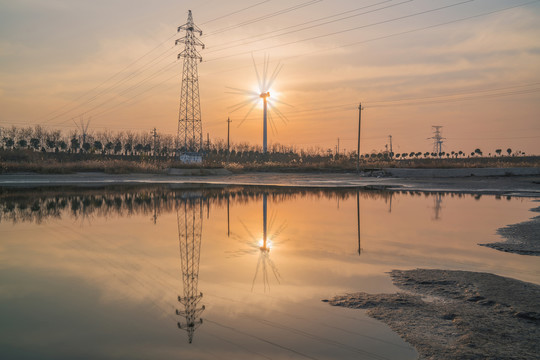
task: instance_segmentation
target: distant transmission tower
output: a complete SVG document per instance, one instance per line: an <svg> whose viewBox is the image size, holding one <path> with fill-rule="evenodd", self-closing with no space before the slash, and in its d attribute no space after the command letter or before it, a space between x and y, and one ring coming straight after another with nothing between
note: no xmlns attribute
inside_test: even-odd
<svg viewBox="0 0 540 360"><path fill-rule="evenodd" d="M185 37L176 40L175 44L183 43L186 47L182 52L178 54L178 59L184 58L183 64L182 83L179 114L177 140L177 151L184 152L201 152L203 147L202 128L199 89L197 64L197 60L202 62L202 57L195 48L200 45L204 50L204 44L197 37L197 33L202 36L202 30L194 24L191 11L189 9L187 23L178 27L178 32L185 30Z"/></svg>
<svg viewBox="0 0 540 360"><path fill-rule="evenodd" d="M177 216L183 283L183 296L178 296L178 301L184 306L184 310L176 310L176 314L184 317L186 322L178 322L178 327L187 331L189 343L192 343L195 330L204 322L199 317L205 307L197 307L202 297L202 293L198 293L198 281L201 243L202 229L202 221L203 213L202 198L198 199L188 199L179 205L177 212Z"/></svg>
<svg viewBox="0 0 540 360"><path fill-rule="evenodd" d="M441 136L441 131L440 129L444 126L432 126L435 135L427 139L432 139L434 140L433 151L436 155L436 156L441 157L443 140L446 139Z"/></svg>
<svg viewBox="0 0 540 360"><path fill-rule="evenodd" d="M81 134L81 138L82 144L87 143L88 129L91 119L89 119L85 122L82 116L81 115L80 121L80 125L76 123L74 119L72 119L78 129L80 130Z"/></svg>

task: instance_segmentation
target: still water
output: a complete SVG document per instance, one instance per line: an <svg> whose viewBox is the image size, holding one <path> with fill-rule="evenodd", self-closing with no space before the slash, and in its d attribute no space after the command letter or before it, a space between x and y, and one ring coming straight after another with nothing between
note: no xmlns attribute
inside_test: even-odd
<svg viewBox="0 0 540 360"><path fill-rule="evenodd" d="M488 272L540 284L540 259L501 252L477 244L500 241L496 228L530 219L529 209L538 206L531 199L435 193L289 189L250 187L172 189L165 186L92 189L3 190L0 196L0 359L174 359L415 359L417 353L385 325L366 316L364 311L333 307L321 301L335 295L359 291L374 293L397 291L386 273L393 269L433 268Z"/></svg>

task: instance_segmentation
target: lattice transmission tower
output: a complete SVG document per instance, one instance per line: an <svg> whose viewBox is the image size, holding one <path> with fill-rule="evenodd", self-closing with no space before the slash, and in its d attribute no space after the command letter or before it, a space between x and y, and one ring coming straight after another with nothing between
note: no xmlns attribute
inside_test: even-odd
<svg viewBox="0 0 540 360"><path fill-rule="evenodd" d="M206 306L197 307L204 294L198 292L198 282L201 242L203 209L202 198L187 199L180 203L177 212L177 219L182 270L183 284L183 296L178 296L178 301L184 306L183 310L176 310L176 314L185 318L185 321L178 322L178 327L187 331L189 343L192 343L195 330L201 325L203 321L200 317L200 315Z"/></svg>
<svg viewBox="0 0 540 360"><path fill-rule="evenodd" d="M197 36L202 36L202 30L194 24L191 11L189 9L187 23L178 27L178 32L185 31L185 36L176 40L175 45L184 44L185 46L184 50L178 54L178 59L183 58L182 86L181 90L177 140L177 152L201 152L203 147L202 129L197 62L202 62L202 58L197 50L197 46L204 48L204 44L199 40Z"/></svg>
<svg viewBox="0 0 540 360"><path fill-rule="evenodd" d="M446 139L441 135L441 128L444 126L432 126L434 133L434 135L427 139L432 139L434 140L433 145L433 152L437 155L435 156L441 157L442 155L442 145L444 141L442 140Z"/></svg>

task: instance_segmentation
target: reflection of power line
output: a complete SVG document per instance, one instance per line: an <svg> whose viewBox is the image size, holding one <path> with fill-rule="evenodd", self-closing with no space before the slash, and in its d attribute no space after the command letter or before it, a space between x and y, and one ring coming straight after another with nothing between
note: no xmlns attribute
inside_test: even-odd
<svg viewBox="0 0 540 360"><path fill-rule="evenodd" d="M185 306L185 310L176 310L176 314L185 317L185 323L178 322L178 327L187 331L189 343L192 343L195 330L202 324L203 320L198 318L206 306L197 307L202 297L202 293L198 293L198 282L200 255L202 228L202 199L197 199L192 203L183 202L177 210L177 218L183 281L183 296L178 296L178 301Z"/></svg>

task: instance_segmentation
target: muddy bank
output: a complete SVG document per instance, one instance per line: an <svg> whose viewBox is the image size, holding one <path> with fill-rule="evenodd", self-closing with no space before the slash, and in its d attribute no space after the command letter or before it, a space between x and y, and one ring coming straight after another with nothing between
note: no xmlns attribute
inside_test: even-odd
<svg viewBox="0 0 540 360"><path fill-rule="evenodd" d="M406 271L395 270L390 273L395 284L404 291L396 294L375 294L357 293L334 297L329 301L332 305L353 308L367 309L369 315L384 322L418 350L421 359L536 359L540 351L540 286L490 274L459 271L417 269Z"/></svg>
<svg viewBox="0 0 540 360"><path fill-rule="evenodd" d="M216 174L211 176L203 175L128 174L116 175L100 173L80 173L64 175L21 174L0 175L0 187L23 187L30 188L40 186L60 186L64 185L83 186L154 184L170 184L176 186L188 186L194 184L208 185L212 186L216 185L271 186L294 187L345 188L383 189L401 191L449 192L507 196L521 196L536 197L540 196L540 176L475 177L457 178L396 178L365 176L351 173L347 174L329 173L297 173L293 174L277 173L257 173L221 175Z"/></svg>
<svg viewBox="0 0 540 360"><path fill-rule="evenodd" d="M536 216L529 220L521 223L511 225L498 229L497 233L505 238L506 241L479 245L490 247L502 251L515 253L523 255L531 255L540 256L540 216ZM540 212L540 207L530 209L534 212Z"/></svg>

